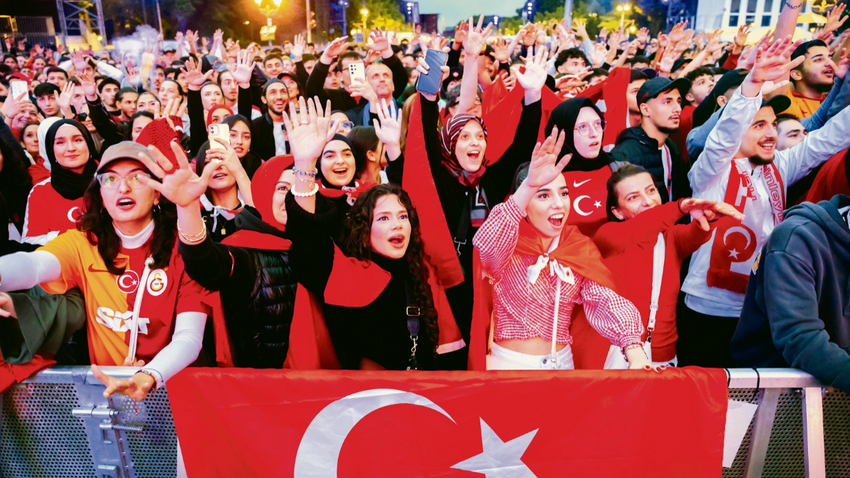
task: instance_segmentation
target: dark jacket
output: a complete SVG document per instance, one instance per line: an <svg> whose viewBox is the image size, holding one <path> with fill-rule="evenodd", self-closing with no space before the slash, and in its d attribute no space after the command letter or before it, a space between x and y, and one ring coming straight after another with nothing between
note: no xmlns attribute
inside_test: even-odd
<svg viewBox="0 0 850 478"><path fill-rule="evenodd" d="M368 359L389 370L405 370L409 363L412 343L407 325L406 311L408 304L405 285L409 278L407 258L394 260L383 258L375 253L372 266L376 266L392 274L388 284L372 303L362 307L349 307L338 305L323 304L322 309L328 332L341 368L360 370L362 359ZM321 300L328 294L345 294L347 291L327 290L335 262L334 242L329 231L335 229L341 221L341 215L334 201L330 200L319 194L316 198L316 214L308 213L299 206L292 195L286 196L286 208L288 217L287 232L292 241L292 268L299 283ZM427 334L419 333L417 359L419 370L437 369L436 351L437 345Z"/></svg>
<svg viewBox="0 0 850 478"><path fill-rule="evenodd" d="M614 161L626 162L644 167L653 176L664 203L669 200L664 183L664 168L661 151L657 141L649 136L640 125L623 130L618 137L615 148L609 154ZM673 200L692 197L692 192L688 179L689 165L682 161L678 149L669 137L665 143L670 150L672 169L672 192Z"/></svg>
<svg viewBox="0 0 850 478"><path fill-rule="evenodd" d="M97 97L95 101L87 101L90 116L93 124L98 134L102 137L104 141L101 147L101 151L105 151L109 147L122 141L132 141L132 125L128 122L123 122L105 110L100 97Z"/></svg>
<svg viewBox="0 0 850 478"><path fill-rule="evenodd" d="M839 195L817 204L805 203L787 210L786 218L772 233L753 266L740 319L731 344L732 355L738 365L748 367L797 367L830 385L850 393L850 246L850 230L839 209L850 206L850 197Z"/></svg>
<svg viewBox="0 0 850 478"><path fill-rule="evenodd" d="M188 275L206 289L220 292L228 332L234 351L234 364L239 367L262 368L282 368L287 353L297 284L293 278L289 264L289 254L285 251L254 249L216 244L208 237L203 243L189 246L180 241L178 248L184 262ZM234 218L237 228L281 236L281 232L262 222L255 209L247 207Z"/></svg>
<svg viewBox="0 0 850 478"><path fill-rule="evenodd" d="M267 112L260 117L251 121L251 138L252 138L250 151L255 154L264 161L269 159L274 156L276 152L274 136L274 123ZM251 88L245 89L240 87L238 95L238 114L250 119L252 116L252 105L253 97ZM289 147L287 143L287 151L289 151Z"/></svg>
<svg viewBox="0 0 850 478"><path fill-rule="evenodd" d="M464 272L465 282L446 290L447 298L464 339L468 342L472 315L473 282L472 277L473 266L472 262L473 252L472 239L478 229L471 227L469 216L463 217L467 231L464 239L460 241L462 216L466 205L476 197L476 188L464 186L444 166L438 126L439 111L436 102L429 101L420 95L424 140L432 175L449 231L459 244L459 260ZM490 209L506 199L511 189L514 175L518 166L529 161L537 139L542 113L542 103L539 101L531 105L524 105L513 142L497 163L489 165L479 183L479 188L484 190ZM388 164L387 173L390 182L402 185L404 159L400 158Z"/></svg>

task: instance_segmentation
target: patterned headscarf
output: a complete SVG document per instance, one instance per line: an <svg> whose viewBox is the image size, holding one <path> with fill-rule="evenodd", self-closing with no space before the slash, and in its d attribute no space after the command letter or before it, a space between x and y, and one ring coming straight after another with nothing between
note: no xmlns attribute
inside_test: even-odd
<svg viewBox="0 0 850 478"><path fill-rule="evenodd" d="M474 186L483 174L488 163L486 157L483 162L480 170L475 173L467 173L460 165L455 152L459 136L462 130L469 121L476 121L481 125L486 139L487 137L487 129L482 119L476 116L465 114L461 114L452 117L446 121L441 130L441 139L442 153L445 159L443 163L459 180L463 184L469 183Z"/></svg>

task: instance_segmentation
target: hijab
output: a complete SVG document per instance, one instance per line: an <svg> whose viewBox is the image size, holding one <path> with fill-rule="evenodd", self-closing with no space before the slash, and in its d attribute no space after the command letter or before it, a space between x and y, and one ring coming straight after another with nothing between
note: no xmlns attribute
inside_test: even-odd
<svg viewBox="0 0 850 478"><path fill-rule="evenodd" d="M283 237L285 230L285 225L279 223L274 217L273 204L273 199L278 183L283 172L294 164L294 157L290 155L279 155L271 158L262 165L256 172L251 183L251 190L255 208L260 214L261 220L268 226L281 232L277 234L244 229L239 230L222 241L223 244L238 247L286 251L290 248L291 242Z"/></svg>
<svg viewBox="0 0 850 478"><path fill-rule="evenodd" d="M87 129L80 123L74 120L61 119L52 123L46 133L44 141L46 156L51 166L51 185L64 199L75 200L81 198L94 178L97 166L95 158L97 151L93 140ZM71 125L79 130L86 142L89 152L89 158L82 173L76 173L61 166L56 159L53 146L58 129L65 125Z"/></svg>
<svg viewBox="0 0 850 478"><path fill-rule="evenodd" d="M476 116L465 114L460 114L448 119L441 130L441 142L442 152L444 159L443 164L458 181L465 186L473 187L477 186L486 169L488 163L485 152L485 157L479 170L473 173L470 173L462 168L456 155L456 148L460 134L462 130L468 122L475 121L479 123L484 133L486 139L488 134L487 129L482 119Z"/></svg>
<svg viewBox="0 0 850 478"><path fill-rule="evenodd" d="M342 187L336 186L324 180L321 170L321 156L317 168L317 172L316 179L320 186L322 194L327 196L325 189L341 190L347 187L352 188L356 188L358 184L356 172L356 159L355 162L355 170L354 179L346 186ZM340 141L345 143L351 150L354 155L354 149L351 144L351 143L347 137L340 134L335 134L331 140L325 145L325 147L333 141ZM337 197L342 194L331 193L333 197ZM323 147L322 156L324 153L324 149Z"/></svg>
<svg viewBox="0 0 850 478"><path fill-rule="evenodd" d="M574 171L594 171L606 166L611 162L609 155L601 148L598 156L594 158L586 158L579 154L575 147L574 140L574 132L577 118L581 109L585 107L591 108L598 114L604 125L605 121L604 115L590 99L581 97L568 100L557 106L552 112L545 129L546 136L550 135L554 126L558 126L561 131L566 131L565 139L559 158L567 154L572 154L572 158L563 172Z"/></svg>
<svg viewBox="0 0 850 478"><path fill-rule="evenodd" d="M44 161L45 166L49 171L51 166L49 161L47 161L47 150L45 146L45 140L47 132L54 123L61 120L61 118L55 117L49 117L40 123L37 129L37 135L39 146L39 154Z"/></svg>

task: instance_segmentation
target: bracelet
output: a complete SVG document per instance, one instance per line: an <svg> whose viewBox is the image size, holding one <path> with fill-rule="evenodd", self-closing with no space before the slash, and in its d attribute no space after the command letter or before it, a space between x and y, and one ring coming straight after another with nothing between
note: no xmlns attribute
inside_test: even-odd
<svg viewBox="0 0 850 478"><path fill-rule="evenodd" d="M628 357L626 353L628 351L632 349L638 348L642 348L643 344L639 343L635 343L622 348L622 352L625 358L626 362L628 362Z"/></svg>
<svg viewBox="0 0 850 478"><path fill-rule="evenodd" d="M205 226L200 233L193 235L188 235L183 232L178 225L178 234L180 238L186 243L191 245L196 244L203 242L206 238L207 232Z"/></svg>
<svg viewBox="0 0 850 478"><path fill-rule="evenodd" d="M786 6L791 9L798 9L802 6L803 2L800 3L796 5L793 5L788 2L788 0L787 0L784 2L785 6Z"/></svg>
<svg viewBox="0 0 850 478"><path fill-rule="evenodd" d="M308 197L313 196L318 193L319 189L319 185L315 182L313 187L309 192L305 193L300 193L295 191L294 189L290 190L290 192L293 196L298 197Z"/></svg>
<svg viewBox="0 0 850 478"><path fill-rule="evenodd" d="M150 377L154 380L154 384L152 390L151 388L151 393L155 392L159 387L159 382L156 376L150 371L142 369L139 369L134 375L140 374L144 374L149 376Z"/></svg>
<svg viewBox="0 0 850 478"><path fill-rule="evenodd" d="M292 171L295 175L299 175L308 176L315 178L318 172L318 169L314 169L313 171L303 171L293 167Z"/></svg>

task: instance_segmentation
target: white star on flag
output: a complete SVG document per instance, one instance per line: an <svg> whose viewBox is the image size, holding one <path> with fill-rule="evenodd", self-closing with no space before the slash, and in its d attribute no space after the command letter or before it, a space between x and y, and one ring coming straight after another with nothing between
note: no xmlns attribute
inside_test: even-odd
<svg viewBox="0 0 850 478"><path fill-rule="evenodd" d="M594 207L597 208L601 207L602 205L600 201L595 201L594 203Z"/></svg>
<svg viewBox="0 0 850 478"><path fill-rule="evenodd" d="M733 249L728 252L730 252L729 257L733 258L738 259L739 252L735 249Z"/></svg>
<svg viewBox="0 0 850 478"><path fill-rule="evenodd" d="M535 474L520 460L539 429L530 432L507 442L502 441L484 421L480 418L483 451L482 453L456 464L452 468L484 474L486 478L536 478Z"/></svg>

